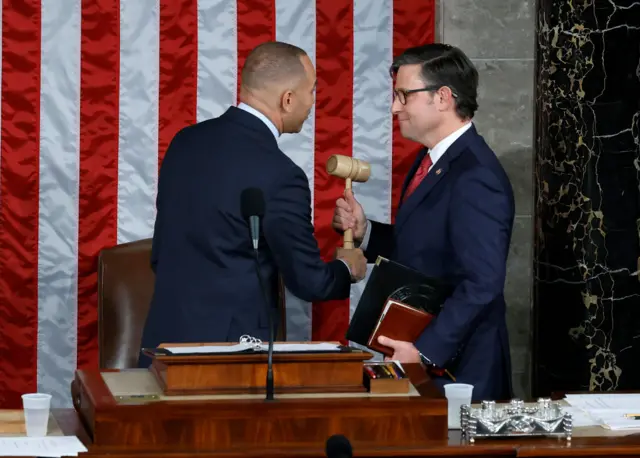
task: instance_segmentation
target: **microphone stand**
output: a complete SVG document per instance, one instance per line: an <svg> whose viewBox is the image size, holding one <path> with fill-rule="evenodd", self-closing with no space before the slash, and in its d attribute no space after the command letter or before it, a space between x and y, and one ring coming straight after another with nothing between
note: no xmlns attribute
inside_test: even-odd
<svg viewBox="0 0 640 458"><path fill-rule="evenodd" d="M269 337L266 384L266 401L274 401L274 395L273 358L274 338L275 340L274 331L273 314L269 299L260 270L259 257L258 249L254 247L255 262L256 270L260 286L265 300L265 304L267 308L268 315Z"/></svg>

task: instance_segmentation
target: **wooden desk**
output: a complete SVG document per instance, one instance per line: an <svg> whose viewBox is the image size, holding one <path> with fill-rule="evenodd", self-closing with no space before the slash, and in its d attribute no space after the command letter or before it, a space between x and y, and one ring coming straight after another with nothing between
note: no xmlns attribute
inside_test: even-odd
<svg viewBox="0 0 640 458"><path fill-rule="evenodd" d="M504 440L478 439L473 445L462 441L459 431L446 431L446 423L439 439L425 441L421 433L442 425L430 423L427 414L418 424L400 420L392 415L403 415L405 411L399 412L398 406L423 414L423 403L413 395L411 405L380 399L358 400L343 398L338 404L327 397L330 413L322 422L308 422L303 414L299 423L278 424L278 416L285 418L285 412L275 404L269 419L277 425L281 437L275 438L268 427L247 416L245 423L239 422L239 414L232 410L226 411L214 402L207 405L191 397L182 405L180 399L163 400L161 394L157 404L151 403L151 409L129 409L127 415L120 415L116 428L109 426L95 443L89 439L91 429L85 429L75 410L56 411L56 419L64 433L77 435L87 446L91 457L139 458L203 458L209 454L202 450L216 451L216 458L258 457L263 458L324 458L324 451L317 446L337 431L346 435L354 445L355 457L370 457L519 456L555 457L566 456L640 456L640 435L608 431L600 427L574 428L573 440L567 443L566 439L527 438ZM113 396L157 393L158 388L141 383L135 371L123 375L127 378L132 377L131 392L122 374L112 379L118 370L110 374L86 374L102 379L89 385L101 387L93 395L109 406L117 404ZM435 412L433 405L439 405L432 383L420 368L409 366L405 369L421 399L432 398L431 412ZM310 399L297 407L310 410L310 417L320 409L318 399ZM262 402L242 401L236 407L246 410L246 405L255 406L254 416L264 407ZM203 409L199 424L193 423L194 415L187 408ZM264 444L259 447L240 447L238 440ZM221 420L207 425L207 418L213 416ZM240 434L236 431L248 431L252 441ZM141 422L150 412L155 420ZM359 452L358 445L363 443L369 444ZM401 431L400 427L409 428L411 432ZM172 402L177 402L177 408L169 406ZM286 407L287 401L283 399L282 407ZM177 445L184 442L184 449ZM343 425L338 428L327 425Z"/></svg>
<svg viewBox="0 0 640 458"><path fill-rule="evenodd" d="M592 430L591 434L602 432L603 436L595 437L580 437L581 431L578 427L578 435L569 443L562 439L483 440L479 440L474 444L462 443L459 431L450 431L447 444L405 452L399 455L380 450L374 454L359 455L355 449L354 458L409 457L477 457L481 456L528 457L561 457L578 456L583 457L640 456L640 434L617 435L600 428ZM206 454L192 454L170 453L165 454L149 453L130 454L123 450L116 454L103 454L93 448L91 440L82 426L76 412L72 409L54 410L54 416L64 434L78 436L90 452L81 456L89 458L149 458L153 457L164 458L204 458ZM270 452L263 452L258 455L238 453L223 456L223 458L259 457L268 458L291 458L292 454L284 449ZM326 458L323 454L301 452L294 456L301 458Z"/></svg>
<svg viewBox="0 0 640 458"><path fill-rule="evenodd" d="M142 383L140 377L148 380L148 374L134 371L118 375L121 371L93 372L87 374L98 388L90 391L94 405L105 405L107 428L97 429L91 421L85 423L75 409L54 410L55 435L76 435L88 449L87 458L203 458L215 453L216 458L321 458L325 456L321 446L331 433L343 433L354 443L354 457L366 458L397 457L471 457L485 456L526 457L549 457L580 456L585 457L640 456L640 433L611 432L599 427L574 428L573 440L536 438L497 440L478 439L472 444L463 441L459 431L446 431L446 408L426 374L418 367L407 367L406 371L419 395L410 394L410 403L394 396L385 398L337 396L331 399L329 394L290 403L282 394L281 402L269 410L268 421L275 424L271 429L255 421L265 403L247 399L222 399L212 402L196 397L164 399L157 385ZM439 415L441 409L445 414L444 423L429 418L429 412ZM76 386L72 391L75 401L83 396ZM306 417L322 417L322 422L307 422ZM155 396L152 401L137 398L142 394ZM298 410L298 416L294 416L288 406L293 404ZM85 420L95 418L81 410ZM424 434L439 433L425 441ZM148 403L150 408L137 409L138 402L144 406ZM210 417L217 421L208 424ZM226 403L233 407L225 410ZM90 431L96 431L95 439Z"/></svg>
<svg viewBox="0 0 640 458"><path fill-rule="evenodd" d="M381 450L375 454L359 455L356 449L354 457L364 458L399 457L444 457L448 456L463 457L496 456L515 457L516 455L513 444L494 442L479 443L469 446L461 443L459 432L452 432L448 444L410 451L400 455L391 453ZM90 458L149 458L153 457L164 458L205 458L206 453L187 454L177 453L157 454L156 452L146 453L129 454L124 450L117 454L102 454L92 446L91 440L83 427L75 410L71 409L61 409L53 413L62 431L66 434L78 436L88 449L89 453L80 456ZM293 458L291 452L286 450L274 450L270 451L263 451L258 454L236 453L220 456L220 458L236 458L247 457L256 458L260 457L267 458ZM324 454L313 452L296 451L295 458L325 458Z"/></svg>
<svg viewBox="0 0 640 458"><path fill-rule="evenodd" d="M561 439L479 440L474 444L462 443L459 431L449 431L448 443L420 449L406 451L401 455L382 450L360 456L355 449L355 457L365 458L398 457L479 457L483 456L500 457L565 457L574 456L585 457L640 456L640 433L621 435L598 428L589 430L578 428L577 435L570 444ZM103 453L93 444L74 409L58 409L51 412L60 430L56 434L75 435L86 445L90 452L79 456L89 458L205 458L207 453L172 453L142 452L134 453L125 449L109 453ZM225 455L220 458L262 457L267 458L290 458L294 455L288 450L275 450L270 452L262 452L258 454L236 453ZM302 451L295 454L298 458L324 458L323 453ZM602 433L602 436L580 437L585 434L590 435Z"/></svg>

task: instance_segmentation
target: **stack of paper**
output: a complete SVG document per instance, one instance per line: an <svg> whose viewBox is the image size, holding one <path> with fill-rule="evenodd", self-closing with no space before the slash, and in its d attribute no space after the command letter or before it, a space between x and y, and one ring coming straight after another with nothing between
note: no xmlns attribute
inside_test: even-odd
<svg viewBox="0 0 640 458"><path fill-rule="evenodd" d="M640 429L640 394L626 393L595 393L593 394L566 395L566 400L571 406L583 411L598 424L605 428L613 430Z"/></svg>
<svg viewBox="0 0 640 458"><path fill-rule="evenodd" d="M274 343L274 352L331 352L340 351L340 346L332 343L321 342L319 343L301 343L297 344L291 343ZM268 344L262 344L263 350L268 351Z"/></svg>
<svg viewBox="0 0 640 458"><path fill-rule="evenodd" d="M229 353L246 351L254 346L248 343L237 343L239 344L228 345L190 346L167 347L165 348L175 354L189 354L200 353L204 354L213 353ZM336 344L321 342L319 343L302 343L298 344L288 343L274 343L274 352L335 352L340 351L340 346ZM268 344L263 343L259 347L264 351L268 351Z"/></svg>
<svg viewBox="0 0 640 458"><path fill-rule="evenodd" d="M166 347L166 349L174 354L185 354L202 353L206 354L211 353L220 353L243 352L253 347L253 345L248 343L237 343L239 344L227 345L192 346L188 346Z"/></svg>
<svg viewBox="0 0 640 458"><path fill-rule="evenodd" d="M570 406L562 406L562 412L568 413L572 415L572 421L573 427L577 427L600 426L600 422L591 417L588 413L581 409L576 407Z"/></svg>
<svg viewBox="0 0 640 458"><path fill-rule="evenodd" d="M76 436L58 436L36 437L0 437L0 456L26 456L49 457L77 456L81 452L87 452L86 448Z"/></svg>

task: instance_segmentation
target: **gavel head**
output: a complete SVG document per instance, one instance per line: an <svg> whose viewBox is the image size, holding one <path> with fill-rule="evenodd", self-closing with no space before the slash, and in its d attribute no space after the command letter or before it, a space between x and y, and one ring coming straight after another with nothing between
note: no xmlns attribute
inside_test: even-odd
<svg viewBox="0 0 640 458"><path fill-rule="evenodd" d="M339 155L333 155L327 160L326 169L329 174L340 178L347 179L357 182L366 182L370 176L370 165L368 162L347 156Z"/></svg>

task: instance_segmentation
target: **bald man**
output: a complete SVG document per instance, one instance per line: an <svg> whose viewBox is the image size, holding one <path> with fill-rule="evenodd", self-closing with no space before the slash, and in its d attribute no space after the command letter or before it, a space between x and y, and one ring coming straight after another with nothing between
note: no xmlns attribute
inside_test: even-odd
<svg viewBox="0 0 640 458"><path fill-rule="evenodd" d="M172 140L161 167L158 186L157 207L151 263L156 275L155 289L142 340L142 347L154 347L163 342L211 342L238 341L243 334L266 340L269 334L267 309L256 272L249 229L241 214L240 197L244 188L257 187L263 191L266 205L259 244L259 267L268 289L269 307L276 307L278 295L278 273L282 275L286 287L296 296L309 302L348 298L351 284L364 278L367 262L361 250L338 250L334 261L325 262L321 259L311 220L311 195L306 174L278 148L279 135L300 132L313 106L316 80L313 66L307 54L300 48L280 42L269 42L259 46L250 53L242 70L241 103L236 107L231 107L221 116L181 129ZM140 366L148 365L149 359L141 357Z"/></svg>

